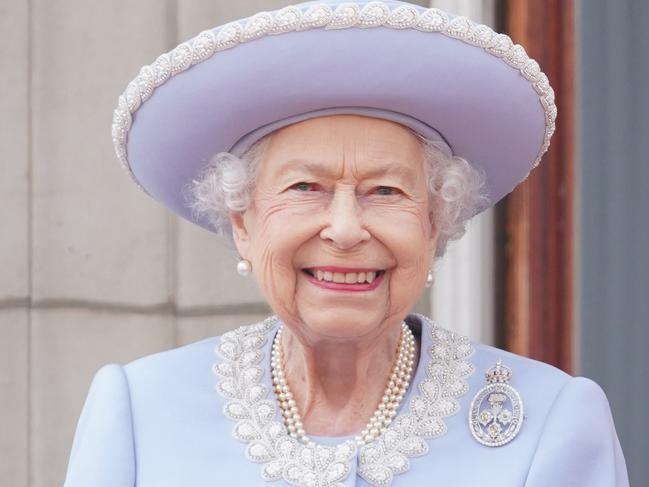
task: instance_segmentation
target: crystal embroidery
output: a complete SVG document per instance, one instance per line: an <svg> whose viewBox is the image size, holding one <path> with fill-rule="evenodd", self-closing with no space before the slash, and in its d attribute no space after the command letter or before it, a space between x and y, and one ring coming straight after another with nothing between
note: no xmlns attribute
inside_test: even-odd
<svg viewBox="0 0 649 487"><path fill-rule="evenodd" d="M333 13L329 5L325 4L318 4L311 7L309 7L303 17L299 30L303 30L322 27L326 26L331 20Z"/></svg>
<svg viewBox="0 0 649 487"><path fill-rule="evenodd" d="M290 6L280 10L275 16L272 31L273 34L278 34L295 30L300 26L302 19L302 12L298 7Z"/></svg>
<svg viewBox="0 0 649 487"><path fill-rule="evenodd" d="M520 45L516 44L513 48L509 50L505 58L504 58L507 63L514 67L519 69L523 68L529 58L526 53L525 49Z"/></svg>
<svg viewBox="0 0 649 487"><path fill-rule="evenodd" d="M462 16L458 16L453 19L449 24L446 30L449 35L456 38L460 39L464 39L468 37L469 32L472 27L471 21L467 18Z"/></svg>
<svg viewBox="0 0 649 487"><path fill-rule="evenodd" d="M156 87L158 87L168 80L171 75L171 68L170 64L169 55L165 53L159 56L156 60L151 66L154 76L154 83Z"/></svg>
<svg viewBox="0 0 649 487"><path fill-rule="evenodd" d="M513 46L513 42L509 36L505 34L496 34L492 39L490 45L486 47L487 51L497 56L502 58L507 55L509 51Z"/></svg>
<svg viewBox="0 0 649 487"><path fill-rule="evenodd" d="M193 52L190 42L185 43L181 44L172 50L170 54L171 68L171 74L174 75L179 73L185 70L191 66L193 56Z"/></svg>
<svg viewBox="0 0 649 487"><path fill-rule="evenodd" d="M436 8L430 8L422 13L420 16L418 26L419 29L427 32L439 32L446 28L449 22L448 15L443 11Z"/></svg>
<svg viewBox="0 0 649 487"><path fill-rule="evenodd" d="M192 43L193 51L193 57L192 62L195 63L201 62L209 58L214 52L216 45L216 39L214 33L210 30L206 30L193 39Z"/></svg>
<svg viewBox="0 0 649 487"><path fill-rule="evenodd" d="M124 94L127 104L128 108L130 112L134 112L139 107L141 103L140 92L138 85L135 81L131 81L128 86Z"/></svg>
<svg viewBox="0 0 649 487"><path fill-rule="evenodd" d="M390 14L389 8L381 2L371 2L364 6L361 12L361 17L359 23L359 27L372 27L379 26L385 23Z"/></svg>
<svg viewBox="0 0 649 487"><path fill-rule="evenodd" d="M127 100L129 116L114 117L112 133L121 135L113 138L114 149L118 158L133 180L137 182L128 164L126 147L131 116L151 95L154 90L175 75L198 63L205 61L217 52L232 48L243 42L250 42L265 36L318 28L331 29L384 27L394 29L414 29L431 33L437 32L481 48L519 70L522 76L533 84L546 115L546 127L543 144L531 168L536 167L549 146L550 139L554 133L557 110L547 76L541 72L537 62L529 58L523 47L514 44L507 35L495 33L489 26L474 23L465 17L459 16L452 19L444 12L436 8L421 10L408 5L402 5L392 8L381 0L364 4L351 2L339 4L334 11L326 3L305 5L304 13L299 6L290 6L274 12L261 12L251 17L244 26L237 21L224 25L219 30L205 31L194 38L159 56L153 64L144 67L136 79L130 83L122 96Z"/></svg>
<svg viewBox="0 0 649 487"><path fill-rule="evenodd" d="M256 14L251 18L248 21L245 26L243 33L243 41L250 41L265 36L270 32L274 22L273 17L269 12L261 12Z"/></svg>
<svg viewBox="0 0 649 487"><path fill-rule="evenodd" d="M478 25L471 29L468 38L467 36L467 41L476 46L485 48L490 44L493 38L496 34L492 29L484 25Z"/></svg>
<svg viewBox="0 0 649 487"><path fill-rule="evenodd" d="M351 3L344 3L337 6L332 15L331 20L328 25L325 26L326 29L340 29L354 26L359 22L360 16L360 8L357 4Z"/></svg>
<svg viewBox="0 0 649 487"><path fill-rule="evenodd" d="M224 50L237 45L240 41L241 37L243 34L243 27L237 22L232 22L222 27L218 32L216 38L216 50Z"/></svg>
<svg viewBox="0 0 649 487"><path fill-rule="evenodd" d="M401 29L410 28L417 24L418 20L418 11L413 7L405 5L402 5L393 10L385 23L386 26L397 29Z"/></svg>
<svg viewBox="0 0 649 487"><path fill-rule="evenodd" d="M149 66L143 66L140 71L138 77L136 78L138 85L142 102L146 101L151 95L155 87L154 82L154 74L153 69Z"/></svg>
<svg viewBox="0 0 649 487"><path fill-rule="evenodd" d="M429 450L425 440L437 438L446 432L445 417L457 413L459 406L457 399L468 390L467 378L473 373L474 367L468 360L474 351L468 339L437 327L425 317L419 316L424 323L421 333L431 333L432 344L429 350L423 351L420 359L429 362L425 366L425 379L418 384L418 393L413 393L407 412L402 412L378 439L361 447L360 453L352 440L334 446L302 445L289 435L283 424L277 419L277 404L268 399L270 390L260 382L264 371L260 365L265 358L262 349L269 340L268 334L277 326L277 317L270 317L258 324L242 327L223 335L215 351L222 359L213 365L213 371L219 379L216 389L227 400L223 408L224 415L234 422L233 437L247 444L246 455L249 460L262 464L261 475L265 481L283 480L298 487L340 487L352 470L351 463L358 457L358 474L372 485L379 487L389 486L395 476L410 469L409 457L424 455Z"/></svg>

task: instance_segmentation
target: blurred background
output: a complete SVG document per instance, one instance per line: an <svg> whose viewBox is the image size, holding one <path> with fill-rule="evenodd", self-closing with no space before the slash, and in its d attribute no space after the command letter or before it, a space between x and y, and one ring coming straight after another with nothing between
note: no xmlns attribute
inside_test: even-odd
<svg viewBox="0 0 649 487"><path fill-rule="evenodd" d="M0 486L51 487L62 485L75 426L92 377L99 367L110 362L126 363L141 356L179 346L262 318L270 312L251 279L237 276L235 256L208 232L175 218L138 190L122 172L113 154L110 130L112 111L121 92L142 66L204 29L261 11L286 6L285 0L0 0L0 331ZM570 373L594 378L607 392L633 485L644 485L649 477L647 404L649 400L649 167L649 74L648 51L649 2L642 0L442 0L412 2L443 8L506 32L540 63L555 88L559 115L552 147L532 176L494 209L472 221L466 237L452 245L446 257L438 263L435 286L419 300L418 311L433 315L441 325L468 334L471 338L554 364Z"/></svg>

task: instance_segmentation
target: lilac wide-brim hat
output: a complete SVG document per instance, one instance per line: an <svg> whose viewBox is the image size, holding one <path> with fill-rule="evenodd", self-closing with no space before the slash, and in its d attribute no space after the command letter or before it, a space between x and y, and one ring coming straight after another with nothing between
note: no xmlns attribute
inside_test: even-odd
<svg viewBox="0 0 649 487"><path fill-rule="evenodd" d="M212 156L222 151L242 155L253 143L274 130L305 119L332 114L360 114L398 122L428 138L438 141L445 151L464 158L485 173L489 201L493 205L527 177L547 149L555 127L556 107L548 78L520 45L514 45L507 35L495 33L491 28L434 8L429 9L398 1L344 2L327 0L305 3L270 12L264 12L201 33L145 66L120 96L114 115L112 132L116 154L125 168L140 187L180 216L211 230L208 221L195 221L187 201L187 187L196 179Z"/></svg>

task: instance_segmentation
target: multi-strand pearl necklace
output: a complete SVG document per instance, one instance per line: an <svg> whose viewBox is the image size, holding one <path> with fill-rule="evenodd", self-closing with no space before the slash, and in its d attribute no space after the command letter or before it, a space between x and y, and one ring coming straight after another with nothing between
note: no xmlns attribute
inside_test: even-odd
<svg viewBox="0 0 649 487"><path fill-rule="evenodd" d="M396 360L380 403L366 426L355 439L358 445L362 445L378 438L392 421L408 388L414 367L415 351L415 339L413 333L406 324L402 323L401 337ZM314 442L308 438L293 395L290 390L284 371L284 356L282 351L281 342L282 326L277 331L273 344L271 354L271 370L274 388L286 426L290 435L305 444L313 446Z"/></svg>

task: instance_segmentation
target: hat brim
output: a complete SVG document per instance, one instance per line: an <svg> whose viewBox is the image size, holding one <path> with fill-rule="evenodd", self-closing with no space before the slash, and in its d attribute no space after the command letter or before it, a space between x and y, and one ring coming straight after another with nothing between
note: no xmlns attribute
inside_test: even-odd
<svg viewBox="0 0 649 487"><path fill-rule="evenodd" d="M236 45L215 52L198 63L194 52L192 65L165 80L147 98L140 88L141 98L132 112L132 121L127 129L121 156L126 160L137 182L151 195L177 214L194 221L186 199L186 189L214 154L226 151L242 152L264 133L263 127L276 128L282 124L330 109L350 113L370 109L378 118L383 113L414 120L440 134L455 155L465 158L485 173L489 200L493 205L524 179L546 149L554 127L555 108L547 79L526 55L509 41L509 49L498 53L493 30L487 46L476 45L480 39L468 37L478 26L461 17L451 18L440 32L426 31L419 26L399 28L387 24L371 27L348 26L334 29L321 27L264 35L245 41L245 30L250 21L240 21L242 35ZM448 29L458 18L469 27L464 38ZM429 10L408 5L421 18ZM393 11L400 2L384 2ZM220 28L211 31L214 39L218 39ZM208 222L198 221L199 225L209 228ZM304 13L309 6L296 6ZM173 51L169 58L174 71Z"/></svg>

